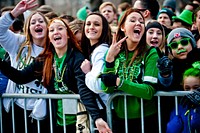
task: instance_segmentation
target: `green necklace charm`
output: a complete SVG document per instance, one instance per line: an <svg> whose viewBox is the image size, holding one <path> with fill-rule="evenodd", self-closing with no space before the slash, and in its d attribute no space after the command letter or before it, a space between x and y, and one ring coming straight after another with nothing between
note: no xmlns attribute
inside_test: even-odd
<svg viewBox="0 0 200 133"><path fill-rule="evenodd" d="M63 55L63 57L59 58L58 57L55 53L54 58L54 62L53 67L54 65L55 76L54 80L55 80L54 84L56 91L65 92L63 91L68 91L68 87L64 84L63 79L63 78L67 65L64 65L65 57L66 59L66 54Z"/></svg>

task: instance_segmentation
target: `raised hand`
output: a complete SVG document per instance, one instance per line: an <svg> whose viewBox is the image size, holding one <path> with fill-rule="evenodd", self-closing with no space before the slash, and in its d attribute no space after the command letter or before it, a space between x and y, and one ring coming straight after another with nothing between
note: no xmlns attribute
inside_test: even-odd
<svg viewBox="0 0 200 133"><path fill-rule="evenodd" d="M116 59L115 58L119 53L121 49L122 42L124 42L127 38L127 36L123 38L117 42L116 41L116 35L114 32L113 37L112 43L108 51L108 53L106 57L106 61L108 62L112 62Z"/></svg>
<svg viewBox="0 0 200 133"><path fill-rule="evenodd" d="M86 74L90 71L91 71L91 65L89 60L86 59L82 62L81 67L82 71Z"/></svg>
<svg viewBox="0 0 200 133"><path fill-rule="evenodd" d="M168 56L168 52L167 47L164 54L163 55L158 47L157 50L157 51L160 58L158 59L157 64L157 68L158 68L161 75L170 75L172 71L173 67L173 63L172 62L168 57L167 54Z"/></svg>
<svg viewBox="0 0 200 133"><path fill-rule="evenodd" d="M11 12L12 16L15 17L19 16L21 14L27 10L31 9L37 6L38 4L34 2L37 0L21 0L15 7Z"/></svg>

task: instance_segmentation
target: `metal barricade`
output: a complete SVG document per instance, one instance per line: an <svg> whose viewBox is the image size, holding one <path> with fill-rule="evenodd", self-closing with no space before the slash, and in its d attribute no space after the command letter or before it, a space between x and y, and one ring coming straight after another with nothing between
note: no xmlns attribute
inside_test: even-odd
<svg viewBox="0 0 200 133"><path fill-rule="evenodd" d="M53 133L53 126L52 109L52 99L61 99L65 102L67 98L70 101L76 101L80 99L80 96L77 94L64 94L66 95L60 94L3 94L0 98L0 129L1 133L3 133L2 113L3 106L2 103L2 99L5 98L12 98L12 121L13 125L12 130L13 128L13 133L15 133L15 125L14 120L15 122L14 111L14 99L17 98L21 98L25 100L25 103L27 98L34 98L39 99L37 98L47 99L47 104L49 104L49 109L50 129L50 133ZM25 133L27 133L27 119L26 115L27 111L26 110L26 105L24 110L25 122ZM94 128L94 124L90 116L90 123L91 133L94 133L96 129ZM72 114L71 109L70 110L66 110L65 106L64 108L63 115L70 114ZM41 121L37 120L37 132L40 133L40 122ZM64 133L67 133L65 126L63 126ZM73 104L77 103L78 102L73 102ZM65 124L65 121L64 122Z"/></svg>
<svg viewBox="0 0 200 133"><path fill-rule="evenodd" d="M118 92L111 94L111 95L108 100L107 103L107 121L109 125L109 126L112 130L112 103L113 99L119 96L124 96L124 104L125 102L124 106L125 116L124 115L125 121L125 133L128 133L128 125L127 108L127 96L132 96L129 94L127 94L123 92ZM159 91L153 96L156 96L158 99L158 127L159 133L161 133L161 114L160 101L160 97L168 96L172 96L175 97L175 103L176 115L178 115L178 101L177 97L186 95L187 94L192 92L186 91L175 91L167 92L163 91ZM144 133L144 115L143 104L143 100L141 97L141 126L142 130L141 128L142 133Z"/></svg>
<svg viewBox="0 0 200 133"><path fill-rule="evenodd" d="M17 98L21 98L25 99L30 98L40 98L47 99L49 105L49 109L50 127L50 132L53 133L53 129L52 106L52 99L61 99L65 101L65 99L77 100L81 98L80 97L78 94L64 94L66 95L60 94L3 94L0 98L0 129L1 133L3 133L2 116L2 108L3 110L2 99L5 98L12 98L12 109L13 133L15 133L14 115L14 99ZM187 94L192 92L184 91L174 91L168 92L158 91L154 96L158 98L158 121L159 133L161 133L161 113L160 102L160 98L166 96L172 96L175 98L175 102L176 114L178 114L178 102L177 97L186 95ZM120 96L124 96L124 103L127 103L127 96L132 96L129 94L127 94L123 92L118 92L116 93L112 93L107 102L107 121L111 129L112 129L112 102L115 97ZM144 127L145 129L144 122L144 115L143 104L143 100L141 97L141 117L142 133L144 133ZM124 105L125 115L125 132L128 133L127 105L125 104ZM93 121L90 116L90 123L91 133L93 133L97 130L94 125L94 121ZM40 121L37 121L38 128L37 129L38 133L40 133ZM25 115L26 117L26 108L25 106L24 113L24 117ZM25 127L27 127L27 123L25 121L25 123ZM26 133L27 133L27 128L24 129ZM65 128L63 132L67 132ZM68 113L66 113L65 110L63 115ZM25 116L25 120L26 121L28 120Z"/></svg>

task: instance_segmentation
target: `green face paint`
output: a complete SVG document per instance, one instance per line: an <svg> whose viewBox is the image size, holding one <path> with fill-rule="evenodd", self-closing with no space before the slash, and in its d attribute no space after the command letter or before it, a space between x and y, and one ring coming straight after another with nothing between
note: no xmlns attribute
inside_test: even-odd
<svg viewBox="0 0 200 133"><path fill-rule="evenodd" d="M178 55L187 51L186 49L177 50L179 49L176 50L177 55Z"/></svg>

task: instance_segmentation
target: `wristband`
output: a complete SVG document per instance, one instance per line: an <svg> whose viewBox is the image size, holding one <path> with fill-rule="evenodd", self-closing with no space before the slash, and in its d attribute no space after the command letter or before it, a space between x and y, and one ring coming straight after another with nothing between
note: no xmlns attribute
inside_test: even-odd
<svg viewBox="0 0 200 133"><path fill-rule="evenodd" d="M109 68L113 68L114 66L114 61L112 62L107 62L106 60L106 67Z"/></svg>
<svg viewBox="0 0 200 133"><path fill-rule="evenodd" d="M11 11L9 14L12 20L16 19L15 18L12 14Z"/></svg>

